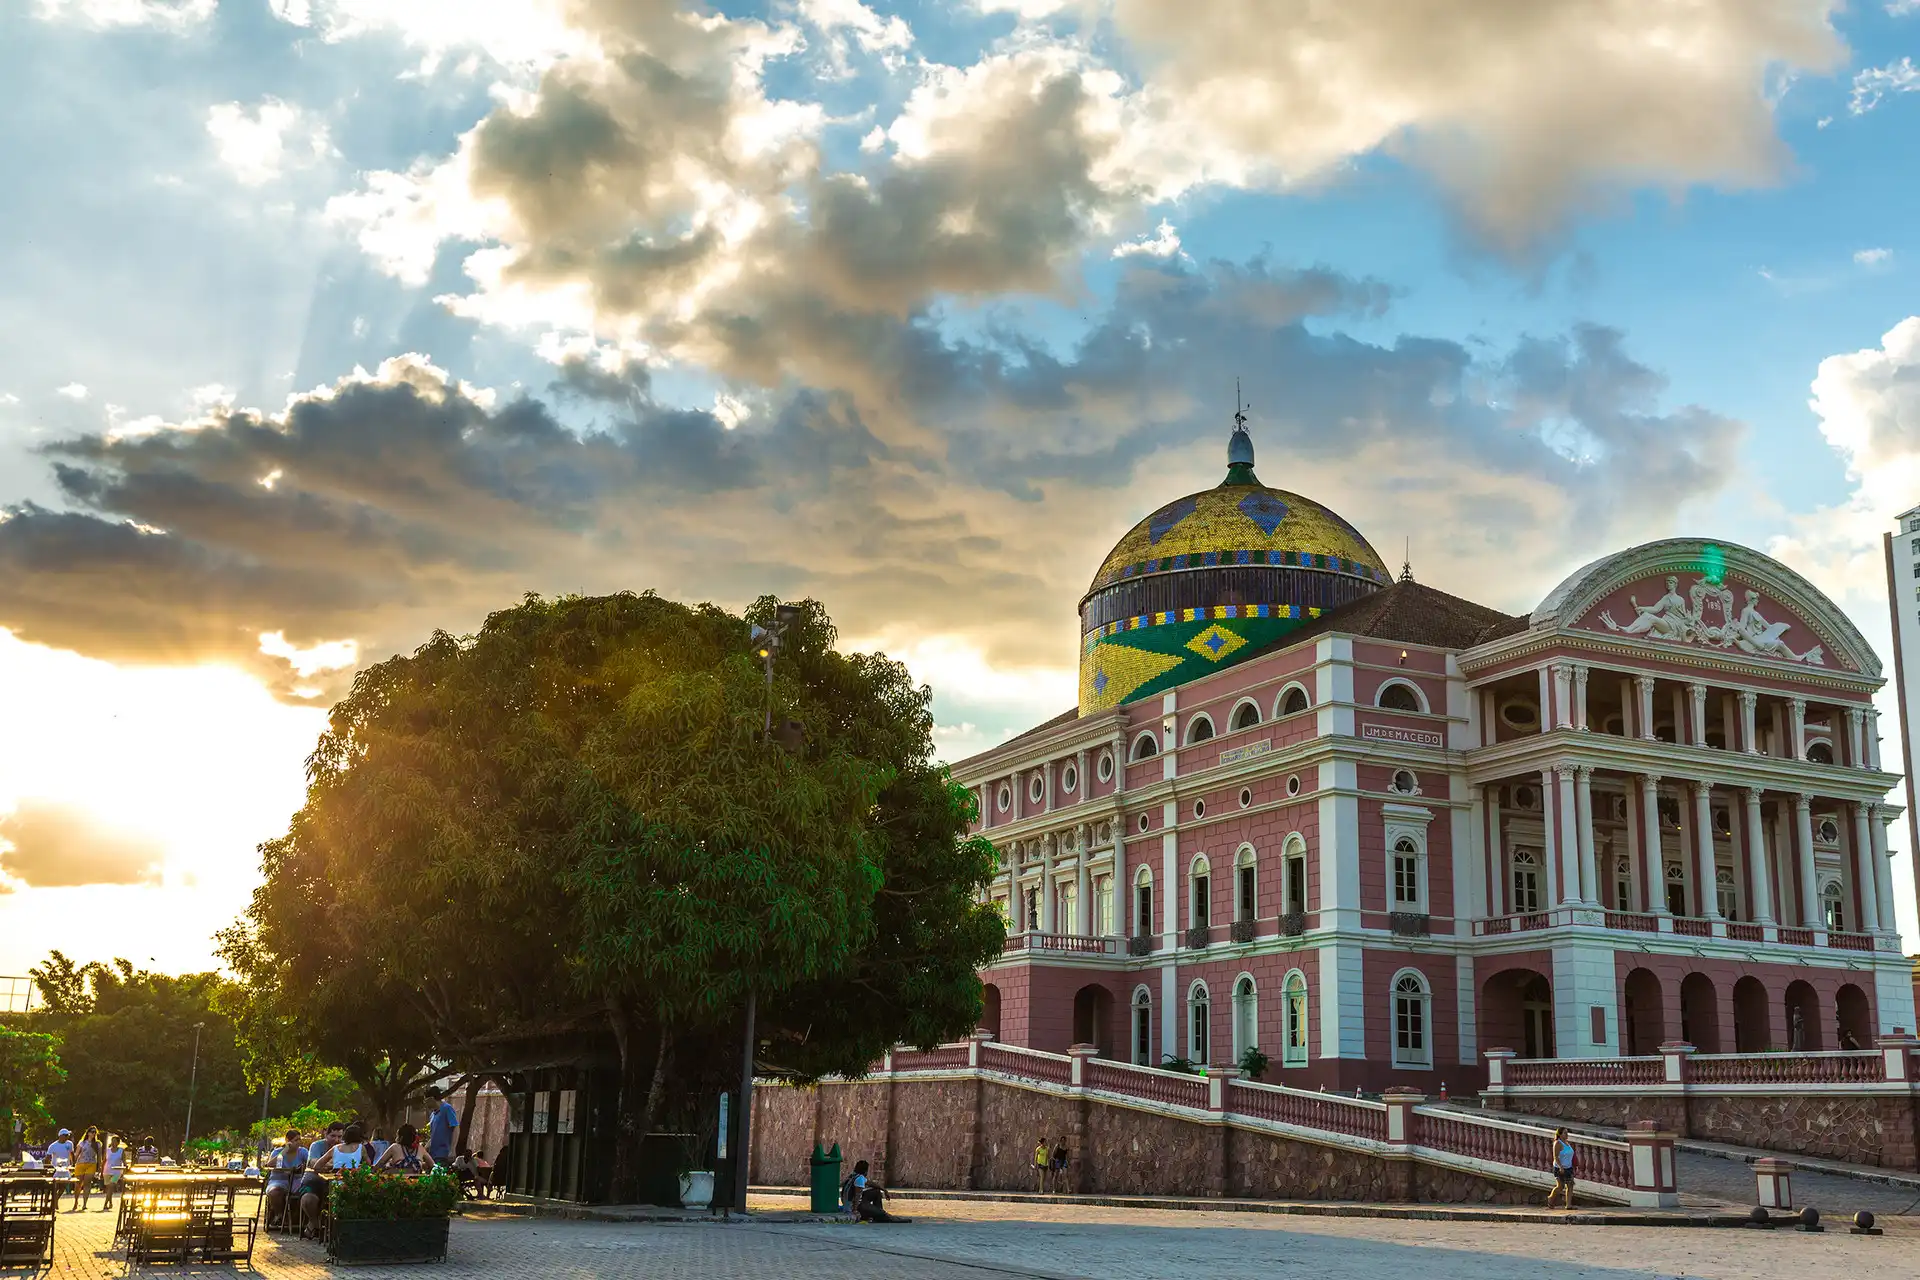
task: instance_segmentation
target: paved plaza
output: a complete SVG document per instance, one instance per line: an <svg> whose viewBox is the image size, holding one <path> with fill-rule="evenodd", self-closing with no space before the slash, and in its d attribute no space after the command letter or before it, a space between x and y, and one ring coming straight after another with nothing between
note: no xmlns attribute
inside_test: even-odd
<svg viewBox="0 0 1920 1280"><path fill-rule="evenodd" d="M1694 1277L1722 1280L1897 1280L1920 1272L1920 1219L1896 1219L1884 1237L1700 1228L1587 1227L1535 1222L1499 1223L1300 1217L1213 1211L1155 1211L1059 1205L900 1200L895 1210L917 1218L911 1226L860 1226L839 1222L609 1223L479 1213L455 1221L448 1265L423 1272L449 1280L518 1280L522 1277L695 1277L701 1280L823 1280L857 1276L909 1280L983 1280L1002 1275L1121 1280L1253 1280L1257 1277L1334 1280L1405 1276L1449 1280ZM62 1215L55 1280L125 1276L128 1268L109 1244L111 1214ZM257 1272L274 1280L303 1280L329 1274L318 1244L270 1236L256 1251ZM233 1268L155 1269L195 1277L237 1274ZM369 1276L422 1272L420 1268L353 1268ZM793 1208L792 1199L767 1198L763 1208Z"/></svg>

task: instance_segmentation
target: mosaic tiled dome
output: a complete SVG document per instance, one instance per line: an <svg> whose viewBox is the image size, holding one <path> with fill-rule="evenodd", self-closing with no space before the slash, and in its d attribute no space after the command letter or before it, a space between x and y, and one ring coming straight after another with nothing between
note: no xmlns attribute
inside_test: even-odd
<svg viewBox="0 0 1920 1280"><path fill-rule="evenodd" d="M1310 619L1388 584L1392 577L1368 541L1338 514L1307 497L1262 485L1253 471L1253 447L1242 423L1229 441L1229 473L1219 486L1171 501L1128 531L1105 560L1081 603L1082 641L1080 708L1083 714L1147 696L1224 666Z"/></svg>

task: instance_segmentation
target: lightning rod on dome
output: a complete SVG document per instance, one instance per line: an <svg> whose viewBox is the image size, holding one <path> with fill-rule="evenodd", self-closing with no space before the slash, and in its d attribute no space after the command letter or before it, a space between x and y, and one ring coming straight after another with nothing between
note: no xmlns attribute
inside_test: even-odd
<svg viewBox="0 0 1920 1280"><path fill-rule="evenodd" d="M1414 580L1410 562L1410 537L1405 539L1402 568L1397 580L1404 583L1410 583Z"/></svg>
<svg viewBox="0 0 1920 1280"><path fill-rule="evenodd" d="M1246 428L1248 406L1242 400L1240 380L1236 377L1236 410L1233 416L1234 428L1230 437L1228 455L1229 467L1227 477L1222 481L1222 485L1256 485L1260 483L1253 470L1254 452L1250 436Z"/></svg>

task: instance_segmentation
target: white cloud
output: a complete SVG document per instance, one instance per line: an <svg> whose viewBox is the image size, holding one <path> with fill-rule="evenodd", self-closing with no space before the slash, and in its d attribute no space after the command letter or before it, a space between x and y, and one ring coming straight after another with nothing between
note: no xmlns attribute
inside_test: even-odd
<svg viewBox="0 0 1920 1280"><path fill-rule="evenodd" d="M280 177L286 169L314 164L332 152L326 125L299 107L269 96L249 109L234 101L212 106L205 127L215 142L220 158L244 185L261 185Z"/></svg>
<svg viewBox="0 0 1920 1280"><path fill-rule="evenodd" d="M1920 13L1920 0L1888 0L1884 7L1887 13L1896 17L1907 16Z"/></svg>
<svg viewBox="0 0 1920 1280"><path fill-rule="evenodd" d="M565 57L591 53L592 41L568 19L579 6L570 0L274 0L284 20L318 28L329 43L385 33L422 52L421 71L432 72L446 55L475 51L522 75L534 73Z"/></svg>
<svg viewBox="0 0 1920 1280"><path fill-rule="evenodd" d="M356 639L347 639L321 642L303 649L292 644L281 631L262 632L258 637L259 651L265 655L285 660L295 673L303 677L353 667L359 660L359 648Z"/></svg>
<svg viewBox="0 0 1920 1280"><path fill-rule="evenodd" d="M866 52L875 53L903 51L912 45L913 37L909 25L896 14L884 17L858 0L798 0L797 11L803 19L829 34L847 33Z"/></svg>
<svg viewBox="0 0 1920 1280"><path fill-rule="evenodd" d="M1864 266L1875 266L1886 262L1892 255L1892 250L1882 247L1875 247L1856 251L1852 256L1853 261L1857 264Z"/></svg>
<svg viewBox="0 0 1920 1280"><path fill-rule="evenodd" d="M1886 95L1920 91L1920 70L1909 55L1884 66L1862 70L1854 77L1849 106L1854 115L1864 114L1878 106Z"/></svg>
<svg viewBox="0 0 1920 1280"><path fill-rule="evenodd" d="M209 19L217 9L217 0L38 0L38 13L44 20L76 23L98 29L146 26L179 32L187 30Z"/></svg>
<svg viewBox="0 0 1920 1280"><path fill-rule="evenodd" d="M1112 258L1123 258L1135 256L1147 256L1159 258L1169 258L1181 253L1181 241L1176 229L1169 221L1162 219L1157 227L1155 233L1151 238L1144 235L1117 245L1112 252Z"/></svg>
<svg viewBox="0 0 1920 1280"><path fill-rule="evenodd" d="M89 393L89 389L86 385L76 382L72 382L56 389L56 394L77 402L86 399Z"/></svg>

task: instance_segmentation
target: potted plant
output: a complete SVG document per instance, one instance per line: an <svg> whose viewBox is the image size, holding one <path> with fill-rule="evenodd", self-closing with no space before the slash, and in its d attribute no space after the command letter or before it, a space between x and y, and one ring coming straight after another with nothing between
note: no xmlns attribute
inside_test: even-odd
<svg viewBox="0 0 1920 1280"><path fill-rule="evenodd" d="M704 1209L710 1206L714 1194L715 1172L707 1164L709 1155L714 1151L717 1132L717 1117L703 1109L694 1113L684 1131L677 1136L678 1166L681 1205L688 1209Z"/></svg>
<svg viewBox="0 0 1920 1280"><path fill-rule="evenodd" d="M332 1221L327 1244L327 1259L338 1262L399 1262L445 1260L450 1214L458 1196L458 1182L445 1168L417 1177L360 1168L346 1172L330 1191L328 1212Z"/></svg>

